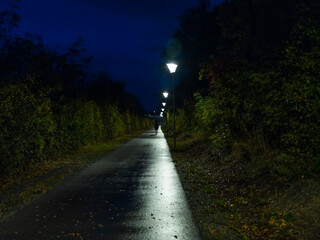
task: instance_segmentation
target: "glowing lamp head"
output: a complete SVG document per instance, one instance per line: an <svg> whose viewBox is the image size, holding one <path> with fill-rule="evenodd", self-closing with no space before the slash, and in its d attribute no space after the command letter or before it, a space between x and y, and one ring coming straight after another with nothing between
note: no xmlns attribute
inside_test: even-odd
<svg viewBox="0 0 320 240"><path fill-rule="evenodd" d="M161 110L163 113L165 109L163 108L161 108Z"/></svg>
<svg viewBox="0 0 320 240"><path fill-rule="evenodd" d="M171 73L175 73L176 69L178 65L174 63L170 63L166 64L170 72Z"/></svg>
<svg viewBox="0 0 320 240"><path fill-rule="evenodd" d="M164 102L162 102L162 105L165 106L167 104Z"/></svg>
<svg viewBox="0 0 320 240"><path fill-rule="evenodd" d="M169 94L168 92L163 92L164 99L165 98L167 98Z"/></svg>

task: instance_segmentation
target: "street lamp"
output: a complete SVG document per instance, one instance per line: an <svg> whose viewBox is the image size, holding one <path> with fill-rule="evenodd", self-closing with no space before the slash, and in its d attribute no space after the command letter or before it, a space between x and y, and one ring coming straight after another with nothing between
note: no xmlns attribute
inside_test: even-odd
<svg viewBox="0 0 320 240"><path fill-rule="evenodd" d="M165 91L164 93L163 91L163 95L165 99L166 98L168 97L169 93Z"/></svg>
<svg viewBox="0 0 320 240"><path fill-rule="evenodd" d="M175 73L176 69L178 65L174 63L168 63L166 64L170 72L171 73Z"/></svg>
<svg viewBox="0 0 320 240"><path fill-rule="evenodd" d="M174 132L173 134L174 136L174 149L176 149L176 128L175 111L175 100L174 87L175 89L174 80L174 74L172 73L175 73L178 66L177 64L173 63L168 63L166 64L171 74L172 78L173 88L172 86L173 100L173 116L174 126L174 130L173 128Z"/></svg>
<svg viewBox="0 0 320 240"><path fill-rule="evenodd" d="M167 104L164 102L162 102L162 105L165 106Z"/></svg>

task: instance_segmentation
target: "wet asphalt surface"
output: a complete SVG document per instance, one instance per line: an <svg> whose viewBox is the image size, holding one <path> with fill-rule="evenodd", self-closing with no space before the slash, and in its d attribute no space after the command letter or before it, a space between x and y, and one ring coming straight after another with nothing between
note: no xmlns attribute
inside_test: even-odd
<svg viewBox="0 0 320 240"><path fill-rule="evenodd" d="M192 240L201 239L197 228L195 224L165 139L161 131L156 135L150 130L133 139L126 144L100 159L76 175L42 196L25 207L4 222L0 222L0 240L48 240L52 239L115 240L129 239L142 240L146 239L155 240L185 239Z"/></svg>

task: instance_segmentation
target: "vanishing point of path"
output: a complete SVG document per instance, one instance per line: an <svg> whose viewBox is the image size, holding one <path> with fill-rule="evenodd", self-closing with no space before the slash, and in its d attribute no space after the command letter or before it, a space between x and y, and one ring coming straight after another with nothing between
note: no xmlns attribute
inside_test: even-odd
<svg viewBox="0 0 320 240"><path fill-rule="evenodd" d="M161 130L156 137L151 129L97 161L76 175L42 196L25 207L4 222L0 222L0 240L49 240L53 239L92 240L125 240L129 239L142 240L163 240L178 239L197 240L201 238L192 216L166 141Z"/></svg>

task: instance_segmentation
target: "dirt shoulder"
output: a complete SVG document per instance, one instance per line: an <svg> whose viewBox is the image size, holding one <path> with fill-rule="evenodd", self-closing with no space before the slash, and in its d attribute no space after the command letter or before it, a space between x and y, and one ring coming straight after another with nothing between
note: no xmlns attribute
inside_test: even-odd
<svg viewBox="0 0 320 240"><path fill-rule="evenodd" d="M10 216L30 202L37 198L42 194L48 191L59 184L62 181L70 177L82 169L130 139L141 133L136 131L135 133L100 143L92 144L78 149L74 151L34 165L29 167L25 172L9 176L0 176L0 222Z"/></svg>
<svg viewBox="0 0 320 240"><path fill-rule="evenodd" d="M191 207L204 240L215 239L223 240L230 239L234 240L241 239L303 239L307 240L320 239L320 181L316 179L307 179L303 178L292 181L273 176L265 169L257 167L254 162L233 156L228 156L222 160L212 149L209 142L194 142L172 152L174 160Z"/></svg>

